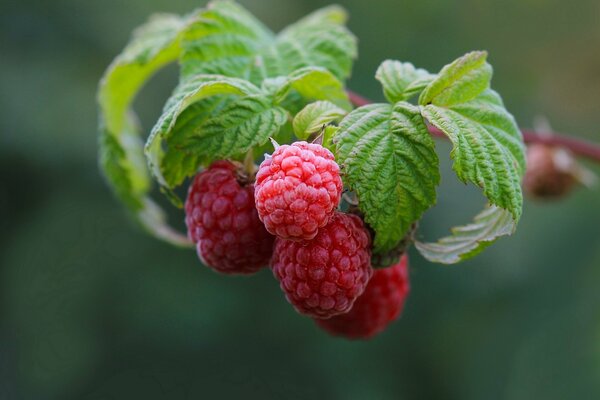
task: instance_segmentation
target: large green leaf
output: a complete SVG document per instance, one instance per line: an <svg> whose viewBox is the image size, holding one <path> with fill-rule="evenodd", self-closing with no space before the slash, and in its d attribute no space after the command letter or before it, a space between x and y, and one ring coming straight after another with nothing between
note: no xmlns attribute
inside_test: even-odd
<svg viewBox="0 0 600 400"><path fill-rule="evenodd" d="M187 23L187 19L165 14L152 17L149 22L136 30L130 42L109 67L100 83L98 99L100 110L100 132L99 151L100 165L109 183L118 197L124 202L146 229L157 237L178 245L187 245L189 242L186 237L177 233L168 226L162 212L147 195L150 189L150 180L143 154L143 146L134 114L130 107L134 97L143 85L157 70L176 59L180 51L181 34Z"/></svg>
<svg viewBox="0 0 600 400"><path fill-rule="evenodd" d="M366 222L375 230L374 246L377 252L390 250L404 237L413 222L419 219L422 215L436 200L435 188L439 182L439 165L433 142L418 108L408 103L400 102L394 105L386 104L374 104L355 109L340 122L339 129L333 139L337 147L337 160L342 165L345 181L358 195L360 210L364 213Z"/></svg>
<svg viewBox="0 0 600 400"><path fill-rule="evenodd" d="M323 67L330 71L339 79L347 78L351 72L352 61L356 56L356 39L344 26L346 15L344 10L336 6L329 7L315 12L287 28L278 35L273 34L241 6L229 1L216 1L209 4L206 10L202 11L186 32L183 42L183 53L181 59L183 79L199 74L219 74L246 79L258 85L266 78L285 76L300 68L311 66Z"/></svg>
<svg viewBox="0 0 600 400"><path fill-rule="evenodd" d="M473 52L444 67L438 76L425 88L420 97L421 113L431 123L447 135L453 144L451 155L454 170L461 181L471 182L480 187L490 203L508 212L512 219L500 218L478 218L477 224L492 223L497 224L486 231L494 233L490 237L474 235L460 237L461 243L472 239L471 245L458 248L468 252L463 255L449 254L447 259L458 261L473 254L471 247L476 248L481 241L487 243L502 234L508 234L513 231L521 215L522 203L521 180L525 169L524 148L521 134L512 115L506 110L499 95L490 88L491 68L485 61L486 52ZM458 239L449 238L439 241L444 244L453 242ZM421 244L420 248L429 249L428 245ZM498 227L498 223L505 223L506 227ZM437 254L432 260L436 261L441 257ZM431 255L429 251L424 253L427 258ZM439 250L447 247L434 247ZM461 233L460 228L456 232Z"/></svg>

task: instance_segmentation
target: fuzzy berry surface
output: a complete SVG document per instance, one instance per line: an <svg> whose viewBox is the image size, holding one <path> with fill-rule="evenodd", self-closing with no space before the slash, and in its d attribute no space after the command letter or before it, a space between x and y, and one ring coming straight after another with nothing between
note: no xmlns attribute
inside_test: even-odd
<svg viewBox="0 0 600 400"><path fill-rule="evenodd" d="M383 331L391 322L398 318L402 311L407 296L410 290L408 274L408 261L405 254L396 265L386 268L375 270L373 276L369 282L365 291L357 300L351 310L347 313L324 320L320 319L315 320L318 325L332 335L345 337L351 339L368 339Z"/></svg>
<svg viewBox="0 0 600 400"><path fill-rule="evenodd" d="M254 188L252 184L241 184L238 179L237 167L229 161L216 161L207 170L197 174L189 188L187 199L185 204L186 222L189 238L196 243L198 255L203 263L219 272L227 274L250 274L269 264L273 249L274 237L268 233L259 219L254 202Z"/></svg>
<svg viewBox="0 0 600 400"><path fill-rule="evenodd" d="M330 151L321 145L304 142L297 142L290 145L281 145L261 164L256 178L255 193L256 206L260 218L269 232L281 238L291 240L309 240L315 237L319 229L326 225L339 203L343 187L339 167Z"/></svg>
<svg viewBox="0 0 600 400"><path fill-rule="evenodd" d="M318 234L313 240L301 242L284 240L277 237L272 262L272 270L288 300L299 313L318 318L327 318L349 311L357 298L363 293L372 274L370 262L370 237L361 219L357 216L336 212L326 226L320 229Z"/></svg>

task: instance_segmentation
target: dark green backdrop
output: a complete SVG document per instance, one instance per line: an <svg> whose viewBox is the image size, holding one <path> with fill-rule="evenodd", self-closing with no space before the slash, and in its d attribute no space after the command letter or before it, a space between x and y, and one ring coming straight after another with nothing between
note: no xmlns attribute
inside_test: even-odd
<svg viewBox="0 0 600 400"><path fill-rule="evenodd" d="M154 11L187 12L204 4L186 0L1 0L0 15L0 399L210 399L214 398L311 399L600 399L600 190L579 191L560 203L543 204L527 202L517 235L500 241L475 260L449 267L430 264L412 253L412 291L403 318L375 340L365 343L331 339L290 309L268 270L248 279L222 277L199 265L194 252L174 249L141 233L128 219L99 176L96 159L96 85L104 69L126 42L131 30ZM600 3L596 0L562 0L343 1L351 14L350 28L360 37L360 54L350 86L370 97L382 98L373 71L384 57L404 60L434 70L470 49L487 49L495 69L494 85L522 126L530 126L535 115L547 115L555 129L600 141ZM479 192L457 184L449 169L447 144L439 143L445 168L438 206L428 213L420 231L431 239L445 232L452 224L465 221L484 203ZM242 3L276 30L326 2L293 0L247 1ZM174 68L161 73L136 102L146 129L150 128L177 76Z"/></svg>

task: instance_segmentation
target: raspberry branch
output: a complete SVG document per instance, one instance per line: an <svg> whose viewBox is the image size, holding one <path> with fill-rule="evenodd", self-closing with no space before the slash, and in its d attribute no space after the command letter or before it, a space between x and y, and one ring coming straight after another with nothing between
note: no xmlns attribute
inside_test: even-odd
<svg viewBox="0 0 600 400"><path fill-rule="evenodd" d="M521 128L525 143L537 143L566 148L576 155L600 163L600 145L591 142L561 134L555 133L539 132ZM374 103L372 101L352 91L346 90L351 103L358 107ZM429 131L433 136L441 138L447 138L443 132L434 126L428 126Z"/></svg>

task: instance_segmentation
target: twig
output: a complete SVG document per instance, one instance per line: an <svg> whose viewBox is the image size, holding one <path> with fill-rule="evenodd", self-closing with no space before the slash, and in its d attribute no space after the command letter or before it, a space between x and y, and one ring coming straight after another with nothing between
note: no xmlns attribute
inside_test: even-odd
<svg viewBox="0 0 600 400"><path fill-rule="evenodd" d="M521 129L525 143L539 143L566 148L570 150L575 155L587 158L600 163L600 145L591 142L561 134L555 133L538 132L531 130ZM367 105L372 103L372 101L354 92L348 90L347 93L351 102L357 107ZM434 126L428 126L430 133L434 136L442 138L447 138L443 132Z"/></svg>

